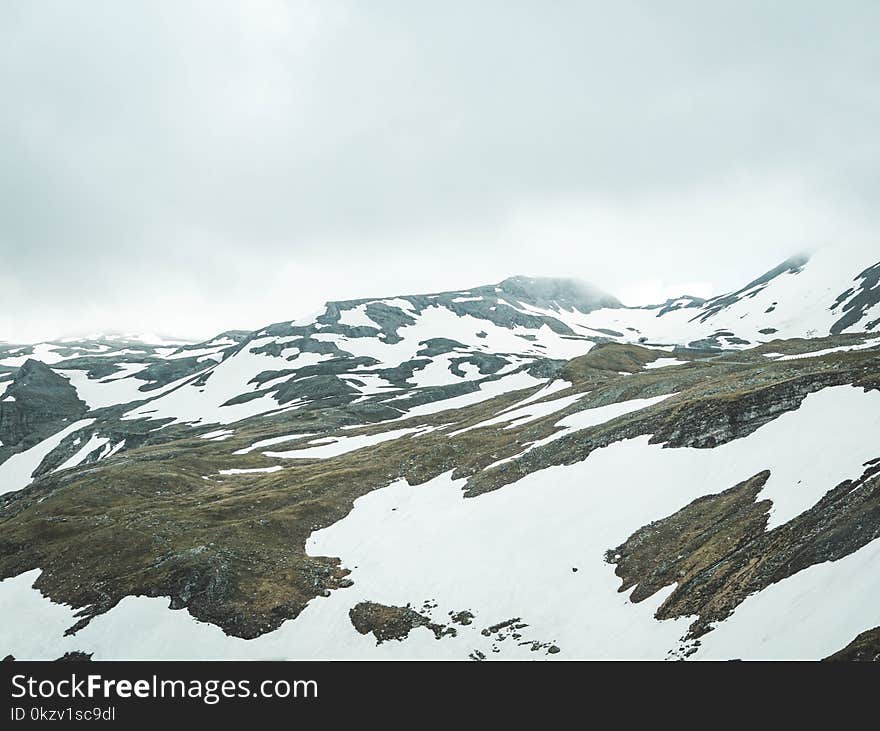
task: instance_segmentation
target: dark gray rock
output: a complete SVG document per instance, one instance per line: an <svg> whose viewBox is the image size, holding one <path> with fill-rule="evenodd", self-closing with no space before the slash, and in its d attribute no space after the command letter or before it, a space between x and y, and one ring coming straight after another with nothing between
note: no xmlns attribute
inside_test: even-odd
<svg viewBox="0 0 880 731"><path fill-rule="evenodd" d="M88 411L88 407L79 397L75 389L66 378L57 374L40 361L28 359L21 367L0 398L0 440L6 447L20 445L26 448L58 430L68 423L82 416Z"/></svg>

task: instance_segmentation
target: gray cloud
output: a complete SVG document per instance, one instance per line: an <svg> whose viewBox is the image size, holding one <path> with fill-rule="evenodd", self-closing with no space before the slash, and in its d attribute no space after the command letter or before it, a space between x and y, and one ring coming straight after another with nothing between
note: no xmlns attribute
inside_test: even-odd
<svg viewBox="0 0 880 731"><path fill-rule="evenodd" d="M292 317L324 298L466 286L516 273L579 275L608 289L646 295L680 283L724 289L800 248L862 236L876 224L880 52L873 36L880 10L875 3L722 3L356 2L264 0L257 2L6 3L0 18L0 340L102 328L146 328L197 335Z"/></svg>

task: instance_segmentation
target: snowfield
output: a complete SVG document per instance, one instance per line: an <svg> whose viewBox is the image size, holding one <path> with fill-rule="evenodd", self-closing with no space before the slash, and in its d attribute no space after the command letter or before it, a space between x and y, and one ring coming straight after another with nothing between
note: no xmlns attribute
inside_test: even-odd
<svg viewBox="0 0 880 731"><path fill-rule="evenodd" d="M445 474L417 487L400 481L359 498L347 518L312 534L306 546L311 555L340 556L355 585L313 600L299 617L252 641L226 637L220 629L194 620L184 611L171 611L163 599L130 596L71 638L62 634L75 620L72 609L51 603L31 588L36 571L0 582L0 608L10 620L0 626L0 643L18 658L52 658L74 649L95 653L96 658L465 658L477 650L491 658L547 658L547 646L559 647L558 658L677 658L690 619L658 621L652 615L674 587L669 586L641 603L632 603L603 555L642 526L673 513L700 496L723 491L769 467L771 475L759 499L772 499L771 523L778 526L808 508L841 481L860 476L865 461L877 456L875 435L880 433L880 394L842 385L809 395L798 410L785 413L748 436L711 449L669 448L649 444L649 436L622 441L594 451L583 462L539 470L504 488L469 499L462 496L462 483ZM808 568L750 598L706 636L694 659L781 657L819 658L847 644L856 634L877 624L880 601L880 541L874 541L845 559ZM473 625L456 627L458 636L438 639L427 628L415 628L406 640L377 643L372 635L360 636L351 624L347 611L361 600L414 608L445 624L450 612L469 611L476 615ZM481 634L480 628L516 618L528 626L520 630L524 643ZM354 443L342 437L326 445L291 451L290 456L349 449ZM828 430L827 425L845 418L856 428ZM821 449L825 457L820 467L805 457Z"/></svg>
<svg viewBox="0 0 880 731"><path fill-rule="evenodd" d="M290 459L326 459L360 449L422 432L427 429L417 427L394 430L371 435L348 436L325 438L314 440L301 448L280 452L266 451L263 456Z"/></svg>
<svg viewBox="0 0 880 731"><path fill-rule="evenodd" d="M52 451L69 435L92 424L94 419L86 419L71 424L63 430L35 445L28 450L12 456L0 465L0 494L16 491L24 488L32 482L32 476L46 456Z"/></svg>

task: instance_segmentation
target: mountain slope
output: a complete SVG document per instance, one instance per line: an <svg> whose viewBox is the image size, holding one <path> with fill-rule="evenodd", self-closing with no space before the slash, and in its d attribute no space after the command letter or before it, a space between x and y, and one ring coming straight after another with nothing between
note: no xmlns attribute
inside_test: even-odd
<svg viewBox="0 0 880 731"><path fill-rule="evenodd" d="M880 269L876 262L876 253L859 249L829 249L821 250L811 257L802 256L792 257L738 290L701 303L689 302L689 306L667 311L653 312L648 308L607 308L592 312L583 322L589 326L599 326L619 332L618 340L632 341L632 334L651 342L710 347L732 348L752 346L776 338L814 337L851 332L874 331L880 323Z"/></svg>
<svg viewBox="0 0 880 731"><path fill-rule="evenodd" d="M683 296L662 304L628 309L608 295L567 280L514 279L470 290L329 303L317 316L183 346L87 342L8 347L6 394L18 393L34 368L76 404L35 443L0 446L0 600L18 620L0 632L0 641L16 658L94 650L97 657L734 657L826 657L855 642L861 656L879 622L876 561L880 535L880 402L880 341L871 331L877 312L875 269L858 259L832 262L820 255L788 261L734 293L706 301ZM35 366L37 353L54 362Z"/></svg>

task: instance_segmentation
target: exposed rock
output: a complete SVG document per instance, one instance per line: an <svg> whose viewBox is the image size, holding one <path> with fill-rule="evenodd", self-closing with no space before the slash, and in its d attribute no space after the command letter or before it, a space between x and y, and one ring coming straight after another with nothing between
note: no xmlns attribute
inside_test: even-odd
<svg viewBox="0 0 880 731"><path fill-rule="evenodd" d="M468 610L463 610L459 612L450 612L451 622L464 626L469 625L473 622L474 616L475 615Z"/></svg>
<svg viewBox="0 0 880 731"><path fill-rule="evenodd" d="M863 474L855 480L847 480L830 490L816 505L771 531L764 531L768 501L752 502L769 475L763 472L727 491L698 499L674 514L639 529L624 544L607 552L606 560L617 565L616 573L623 579L622 591L634 585L633 601L641 601L664 586L676 583L676 588L655 613L658 619L698 615L691 628L689 637L697 637L711 630L711 624L726 619L746 597L815 564L839 560L880 537L880 460L868 464Z"/></svg>
<svg viewBox="0 0 880 731"><path fill-rule="evenodd" d="M831 334L838 334L857 323L869 310L880 302L880 261L859 274L856 279L861 280L857 292L853 289L848 290L840 295L831 307L836 307L842 304L844 315L831 326L830 330ZM873 330L873 325L865 329Z"/></svg>
<svg viewBox="0 0 880 731"><path fill-rule="evenodd" d="M61 658L57 658L56 662L86 662L92 660L93 653L87 653L79 651L70 651L65 653Z"/></svg>
<svg viewBox="0 0 880 731"><path fill-rule="evenodd" d="M876 627L860 634L846 647L826 658L827 661L848 661L871 662L880 662L880 627Z"/></svg>
<svg viewBox="0 0 880 731"><path fill-rule="evenodd" d="M390 640L403 641L414 628L422 626L429 628L438 639L442 637L446 628L442 625L434 623L427 617L407 607L388 606L372 602L361 602L350 609L349 614L352 624L360 634L373 633L377 640L377 644Z"/></svg>
<svg viewBox="0 0 880 731"><path fill-rule="evenodd" d="M29 446L57 431L67 423L76 420L88 411L88 407L79 397L75 389L66 378L57 374L39 360L28 359L20 368L0 398L0 442L9 447L24 442L24 446Z"/></svg>

